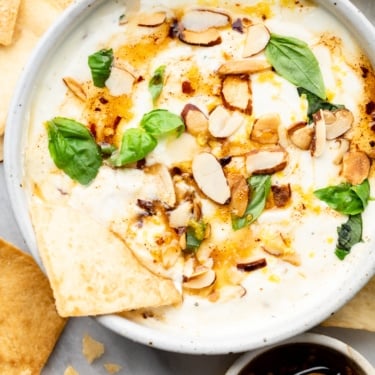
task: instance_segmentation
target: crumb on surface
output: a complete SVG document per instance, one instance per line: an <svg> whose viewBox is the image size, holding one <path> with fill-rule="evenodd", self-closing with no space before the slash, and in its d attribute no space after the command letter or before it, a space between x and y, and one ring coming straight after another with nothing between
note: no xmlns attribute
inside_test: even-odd
<svg viewBox="0 0 375 375"><path fill-rule="evenodd" d="M72 366L68 366L65 371L64 374L65 375L79 375L79 374Z"/></svg>
<svg viewBox="0 0 375 375"><path fill-rule="evenodd" d="M114 363L106 363L105 362L104 367L109 374L114 374L119 372L122 368L123 367L119 365Z"/></svg>
<svg viewBox="0 0 375 375"><path fill-rule="evenodd" d="M89 364L93 363L93 361L99 358L103 355L104 351L104 346L101 342L97 341L87 334L85 334L82 340L82 352L86 359Z"/></svg>

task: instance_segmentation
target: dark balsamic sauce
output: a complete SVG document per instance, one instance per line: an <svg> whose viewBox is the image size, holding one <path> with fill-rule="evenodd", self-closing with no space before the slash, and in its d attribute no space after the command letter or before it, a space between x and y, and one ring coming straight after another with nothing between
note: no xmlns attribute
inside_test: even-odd
<svg viewBox="0 0 375 375"><path fill-rule="evenodd" d="M255 357L245 368L240 371L239 375L294 375L306 370L310 369L313 371L305 373L337 375L367 375L352 360L343 354L323 345L307 343L294 343L279 346L271 349ZM312 370L318 367L327 369L320 372Z"/></svg>

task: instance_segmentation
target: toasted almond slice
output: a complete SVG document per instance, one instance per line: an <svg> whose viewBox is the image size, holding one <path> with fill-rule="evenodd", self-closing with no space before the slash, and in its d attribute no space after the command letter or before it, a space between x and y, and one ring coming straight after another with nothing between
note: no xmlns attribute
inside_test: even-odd
<svg viewBox="0 0 375 375"><path fill-rule="evenodd" d="M86 101L87 97L87 95L84 89L82 84L75 80L74 78L70 77L64 77L63 80L64 83L71 92L79 99L83 101Z"/></svg>
<svg viewBox="0 0 375 375"><path fill-rule="evenodd" d="M251 114L252 110L252 96L250 82L247 76L228 75L223 78L222 84L222 89L221 91L224 104L227 108L234 110L236 109L247 114Z"/></svg>
<svg viewBox="0 0 375 375"><path fill-rule="evenodd" d="M268 43L270 39L270 32L264 24L260 23L259 24L255 24L251 26L247 29L247 33L242 57L249 57L259 53L264 50Z"/></svg>
<svg viewBox="0 0 375 375"><path fill-rule="evenodd" d="M173 207L176 202L176 195L173 181L169 171L167 167L164 164L158 163L150 166L144 169L145 172L151 174L155 177L152 181L157 185L158 199L162 202L166 203L169 207Z"/></svg>
<svg viewBox="0 0 375 375"><path fill-rule="evenodd" d="M216 28L209 28L209 29L199 32L189 30L185 29L179 33L179 39L183 42L191 45L206 46L212 46L220 44L222 40L220 33Z"/></svg>
<svg viewBox="0 0 375 375"><path fill-rule="evenodd" d="M280 117L278 113L270 113L262 116L257 119L254 124L252 130L250 138L252 140L262 144L277 144L279 140L279 133L278 129L280 125L281 121Z"/></svg>
<svg viewBox="0 0 375 375"><path fill-rule="evenodd" d="M337 138L346 133L351 128L354 121L354 117L351 111L345 109L341 109L334 112L327 111L323 111L323 115L325 120L326 126L326 139L331 140ZM334 122L331 116L334 115ZM327 116L330 119L327 122Z"/></svg>
<svg viewBox="0 0 375 375"><path fill-rule="evenodd" d="M237 173L228 173L228 182L231 192L231 197L230 208L232 213L240 217L244 215L248 204L249 198L249 187L245 178L241 174Z"/></svg>
<svg viewBox="0 0 375 375"><path fill-rule="evenodd" d="M216 278L216 274L214 270L210 269L206 269L201 273L188 279L188 280L183 283L183 287L185 288L192 289L201 289L210 286L215 282Z"/></svg>
<svg viewBox="0 0 375 375"><path fill-rule="evenodd" d="M310 148L314 134L314 130L312 126L308 126L306 122L300 122L293 124L288 130L288 135L291 141L294 145L302 150L306 150L310 149Z"/></svg>
<svg viewBox="0 0 375 375"><path fill-rule="evenodd" d="M160 11L161 12L149 13L145 13L140 16L137 22L138 27L139 26L148 27L154 27L159 26L165 22L166 20L166 12Z"/></svg>
<svg viewBox="0 0 375 375"><path fill-rule="evenodd" d="M319 111L313 115L314 123L314 131L315 129L314 135L312 140L311 151L312 156L317 157L321 156L323 153L325 149L326 143L326 124L324 118L323 111L321 110Z"/></svg>
<svg viewBox="0 0 375 375"><path fill-rule="evenodd" d="M341 138L342 139L338 139L336 142L340 143L339 144L336 156L333 161L333 162L335 165L339 165L341 164L343 160L343 156L348 152L350 147L350 143L347 139Z"/></svg>
<svg viewBox="0 0 375 375"><path fill-rule="evenodd" d="M112 96L129 95L132 91L133 85L135 80L134 76L126 70L120 69L112 66L110 77L106 80L106 86Z"/></svg>
<svg viewBox="0 0 375 375"><path fill-rule="evenodd" d="M237 298L241 298L245 296L247 292L246 288L241 285L227 285L229 286L222 287L220 290L219 300L222 302L232 300Z"/></svg>
<svg viewBox="0 0 375 375"><path fill-rule="evenodd" d="M119 69L125 70L133 76L135 80L139 78L139 74L135 68L127 61L118 57L115 57L113 64L113 66Z"/></svg>
<svg viewBox="0 0 375 375"><path fill-rule="evenodd" d="M244 116L240 113L236 111L230 111L221 105L219 105L213 110L209 116L209 131L212 136L219 138L224 138L228 137L234 133L244 124L246 120Z"/></svg>
<svg viewBox="0 0 375 375"><path fill-rule="evenodd" d="M279 147L272 147L274 148L263 149L259 149L251 151L247 154L246 159L246 169L249 174L268 174L276 172L281 170L285 168L287 164L288 156L287 152L283 148Z"/></svg>
<svg viewBox="0 0 375 375"><path fill-rule="evenodd" d="M220 66L218 70L218 74L224 75L235 74L250 74L262 71L272 67L266 59L259 58L251 58L239 60L230 60L224 63Z"/></svg>
<svg viewBox="0 0 375 375"><path fill-rule="evenodd" d="M218 160L211 154L206 151L195 156L192 163L192 168L193 176L198 186L207 197L220 204L224 204L230 199L230 190L222 168Z"/></svg>
<svg viewBox="0 0 375 375"><path fill-rule="evenodd" d="M193 207L192 202L188 201L183 201L173 210L168 212L169 216L169 223L172 228L176 228L185 227L187 226L189 221L192 217L192 211Z"/></svg>
<svg viewBox="0 0 375 375"><path fill-rule="evenodd" d="M190 279L192 276L193 275L196 262L196 261L195 257L189 257L189 258L185 260L183 270L183 277L186 279Z"/></svg>
<svg viewBox="0 0 375 375"><path fill-rule="evenodd" d="M181 19L181 23L185 29L193 31L200 32L208 29L213 27L218 28L223 27L227 25L232 21L229 15L223 12L210 9L195 9L189 11L185 13Z"/></svg>
<svg viewBox="0 0 375 375"><path fill-rule="evenodd" d="M209 122L207 117L198 107L194 105L189 103L190 104L186 104L182 111L181 116L183 119L187 129L189 133L195 136L204 133L208 131L208 126Z"/></svg>
<svg viewBox="0 0 375 375"><path fill-rule="evenodd" d="M368 157L364 152L360 151L350 151L344 155L343 160L343 164L342 175L347 181L353 185L357 185L360 184L368 177L370 169L370 161Z"/></svg>

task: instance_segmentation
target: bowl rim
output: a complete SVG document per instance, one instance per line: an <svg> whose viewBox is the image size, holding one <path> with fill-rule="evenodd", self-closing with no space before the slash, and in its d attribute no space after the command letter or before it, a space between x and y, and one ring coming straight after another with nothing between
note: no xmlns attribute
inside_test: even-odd
<svg viewBox="0 0 375 375"><path fill-rule="evenodd" d="M4 143L4 166L6 185L10 199L13 212L17 223L29 249L39 265L43 268L41 260L38 254L36 242L26 203L26 199L22 186L23 175L22 170L22 125L30 114L23 109L28 107L31 99L29 94L34 84L33 76L48 56L63 38L65 33L69 32L98 7L106 2L106 0L80 0L67 9L44 35L33 52L20 78L11 103L7 121ZM225 342L203 342L198 339L182 341L180 337L172 336L113 315L97 317L97 321L109 329L137 342L169 351L194 354L223 354L254 349L278 342L305 331L318 324L329 316L332 312L337 310L353 297L358 290L365 285L375 272L375 248L369 260L365 265L363 273L354 275L345 287L345 293L338 293L337 297L325 300L327 308L312 312L308 317L301 318L297 327L281 327L269 337L262 335L250 338L245 342L234 338ZM333 14L343 22L348 22L353 33L369 46L368 57L375 66L375 38L370 37L375 34L375 28L366 17L348 0L334 1L317 0L318 4ZM358 21L353 25L353 13Z"/></svg>
<svg viewBox="0 0 375 375"><path fill-rule="evenodd" d="M336 338L327 335L314 333L304 333L283 341L274 345L269 346L253 351L242 354L226 371L224 375L238 375L241 370L255 358L264 353L274 348L276 348L286 344L303 343L309 343L318 344L335 350L351 359L364 371L366 375L375 375L375 369L367 359L350 345Z"/></svg>

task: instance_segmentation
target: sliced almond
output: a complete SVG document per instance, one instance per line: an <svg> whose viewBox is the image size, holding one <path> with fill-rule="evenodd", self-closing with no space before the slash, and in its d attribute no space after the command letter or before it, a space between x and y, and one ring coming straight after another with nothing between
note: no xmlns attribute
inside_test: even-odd
<svg viewBox="0 0 375 375"><path fill-rule="evenodd" d="M268 43L270 39L270 33L266 26L262 23L258 23L250 26L247 30L247 33L242 57L249 57L259 53L264 50Z"/></svg>
<svg viewBox="0 0 375 375"><path fill-rule="evenodd" d="M207 197L220 204L224 204L230 199L230 190L222 168L218 160L211 154L206 151L195 156L192 162L192 168L193 176L198 186Z"/></svg>
<svg viewBox="0 0 375 375"><path fill-rule="evenodd" d="M138 19L137 24L138 26L149 27L154 27L159 26L165 22L166 20L166 12L161 11L159 12L149 13L145 13L141 15Z"/></svg>
<svg viewBox="0 0 375 375"><path fill-rule="evenodd" d="M139 74L135 68L127 61L121 58L117 57L114 58L113 66L119 69L125 70L126 71L131 74L134 78L136 81L139 77Z"/></svg>
<svg viewBox="0 0 375 375"><path fill-rule="evenodd" d="M209 9L193 9L195 10L190 10L183 15L181 22L184 28L193 31L200 32L206 30L210 28L218 28L226 26L232 21L229 15L223 12L218 11Z"/></svg>
<svg viewBox="0 0 375 375"><path fill-rule="evenodd" d="M259 149L251 151L246 155L246 169L249 174L267 174L274 173L283 169L286 167L288 159L288 154L283 148L279 147L272 147L274 148L263 149Z"/></svg>
<svg viewBox="0 0 375 375"><path fill-rule="evenodd" d="M248 76L227 75L222 82L222 89L221 91L224 104L227 108L234 110L239 110L247 114L251 114L252 110L252 96L250 82Z"/></svg>
<svg viewBox="0 0 375 375"><path fill-rule="evenodd" d="M213 294L209 296L209 299L213 301L215 300L219 300L221 302L229 301L234 299L241 298L245 296L247 292L246 288L241 285L228 285L221 287L220 290L216 290ZM218 293L218 296L215 295L215 293Z"/></svg>
<svg viewBox="0 0 375 375"><path fill-rule="evenodd" d="M246 121L246 119L243 115L236 111L231 111L227 109L223 106L219 105L210 113L209 118L209 131L212 136L219 138L224 138L228 137L237 131Z"/></svg>
<svg viewBox="0 0 375 375"><path fill-rule="evenodd" d="M230 60L224 63L220 66L218 70L218 74L224 75L235 74L250 74L259 72L268 69L272 67L266 59L256 58L247 58L249 59L235 60Z"/></svg>
<svg viewBox="0 0 375 375"><path fill-rule="evenodd" d="M189 30L185 29L179 33L179 39L183 42L192 45L205 46L209 47L210 46L214 46L220 44L222 40L220 33L216 28L209 28L209 29L199 32Z"/></svg>
<svg viewBox="0 0 375 375"><path fill-rule="evenodd" d="M319 111L313 115L314 123L314 135L312 141L311 148L311 152L312 156L317 157L321 156L324 152L326 144L326 126L324 118L324 115L322 110Z"/></svg>
<svg viewBox="0 0 375 375"><path fill-rule="evenodd" d="M326 138L329 140L335 139L346 133L347 131L351 129L354 119L352 112L346 109L341 109L334 112L327 111L323 111L323 115L325 120L326 126ZM332 120L332 114L335 117ZM326 120L328 116L329 121Z"/></svg>
<svg viewBox="0 0 375 375"><path fill-rule="evenodd" d="M192 217L192 211L193 207L192 202L188 201L183 201L173 210L168 212L169 218L169 223L172 228L177 228L186 227L191 219Z"/></svg>
<svg viewBox="0 0 375 375"><path fill-rule="evenodd" d="M360 151L350 151L344 155L342 163L343 163L342 175L347 181L353 185L357 185L362 183L369 175L370 167L370 161L368 157L364 152Z"/></svg>
<svg viewBox="0 0 375 375"><path fill-rule="evenodd" d="M257 119L254 124L252 130L250 138L252 140L262 144L277 144L279 140L279 133L278 129L281 123L280 115L276 113L270 113L262 116Z"/></svg>
<svg viewBox="0 0 375 375"><path fill-rule="evenodd" d="M350 147L350 142L346 139L343 138L339 139L335 142L338 142L338 148L337 153L333 161L333 162L335 165L339 165L342 163L344 155L348 152Z"/></svg>
<svg viewBox="0 0 375 375"><path fill-rule="evenodd" d="M204 272L198 274L193 276L183 283L183 287L185 288L192 289L202 289L210 286L215 282L216 278L216 274L214 270L210 269L205 269Z"/></svg>
<svg viewBox="0 0 375 375"><path fill-rule="evenodd" d="M299 122L294 124L288 129L287 133L290 140L295 146L302 150L309 150L311 145L314 134L314 130L312 126L308 126L306 122Z"/></svg>
<svg viewBox="0 0 375 375"><path fill-rule="evenodd" d="M114 67L112 67L110 76L107 80L105 84L109 91L112 96L128 95L132 92L133 86L135 79L133 75L126 70L121 69Z"/></svg>
<svg viewBox="0 0 375 375"><path fill-rule="evenodd" d="M183 119L186 126L188 132L193 135L196 136L200 134L206 133L208 130L208 126L209 122L207 117L198 107L194 105L189 103L190 104L186 104L182 111L181 116Z"/></svg>
<svg viewBox="0 0 375 375"><path fill-rule="evenodd" d="M173 207L176 202L176 195L174 186L172 178L168 169L164 164L157 163L144 169L145 173L152 174L154 177L153 182L157 188L158 199L162 202L166 203L169 207Z"/></svg>
<svg viewBox="0 0 375 375"><path fill-rule="evenodd" d="M242 217L245 213L248 204L249 198L249 187L245 178L241 174L237 173L229 173L227 178L231 193L231 197L230 208L232 213L237 216Z"/></svg>
<svg viewBox="0 0 375 375"><path fill-rule="evenodd" d="M196 261L195 257L190 257L185 260L183 270L183 277L186 279L190 279L192 276L193 275L196 262Z"/></svg>
<svg viewBox="0 0 375 375"><path fill-rule="evenodd" d="M79 99L83 101L86 101L87 97L87 95L84 89L82 84L75 80L74 78L70 77L64 77L63 80L64 83L71 92Z"/></svg>

